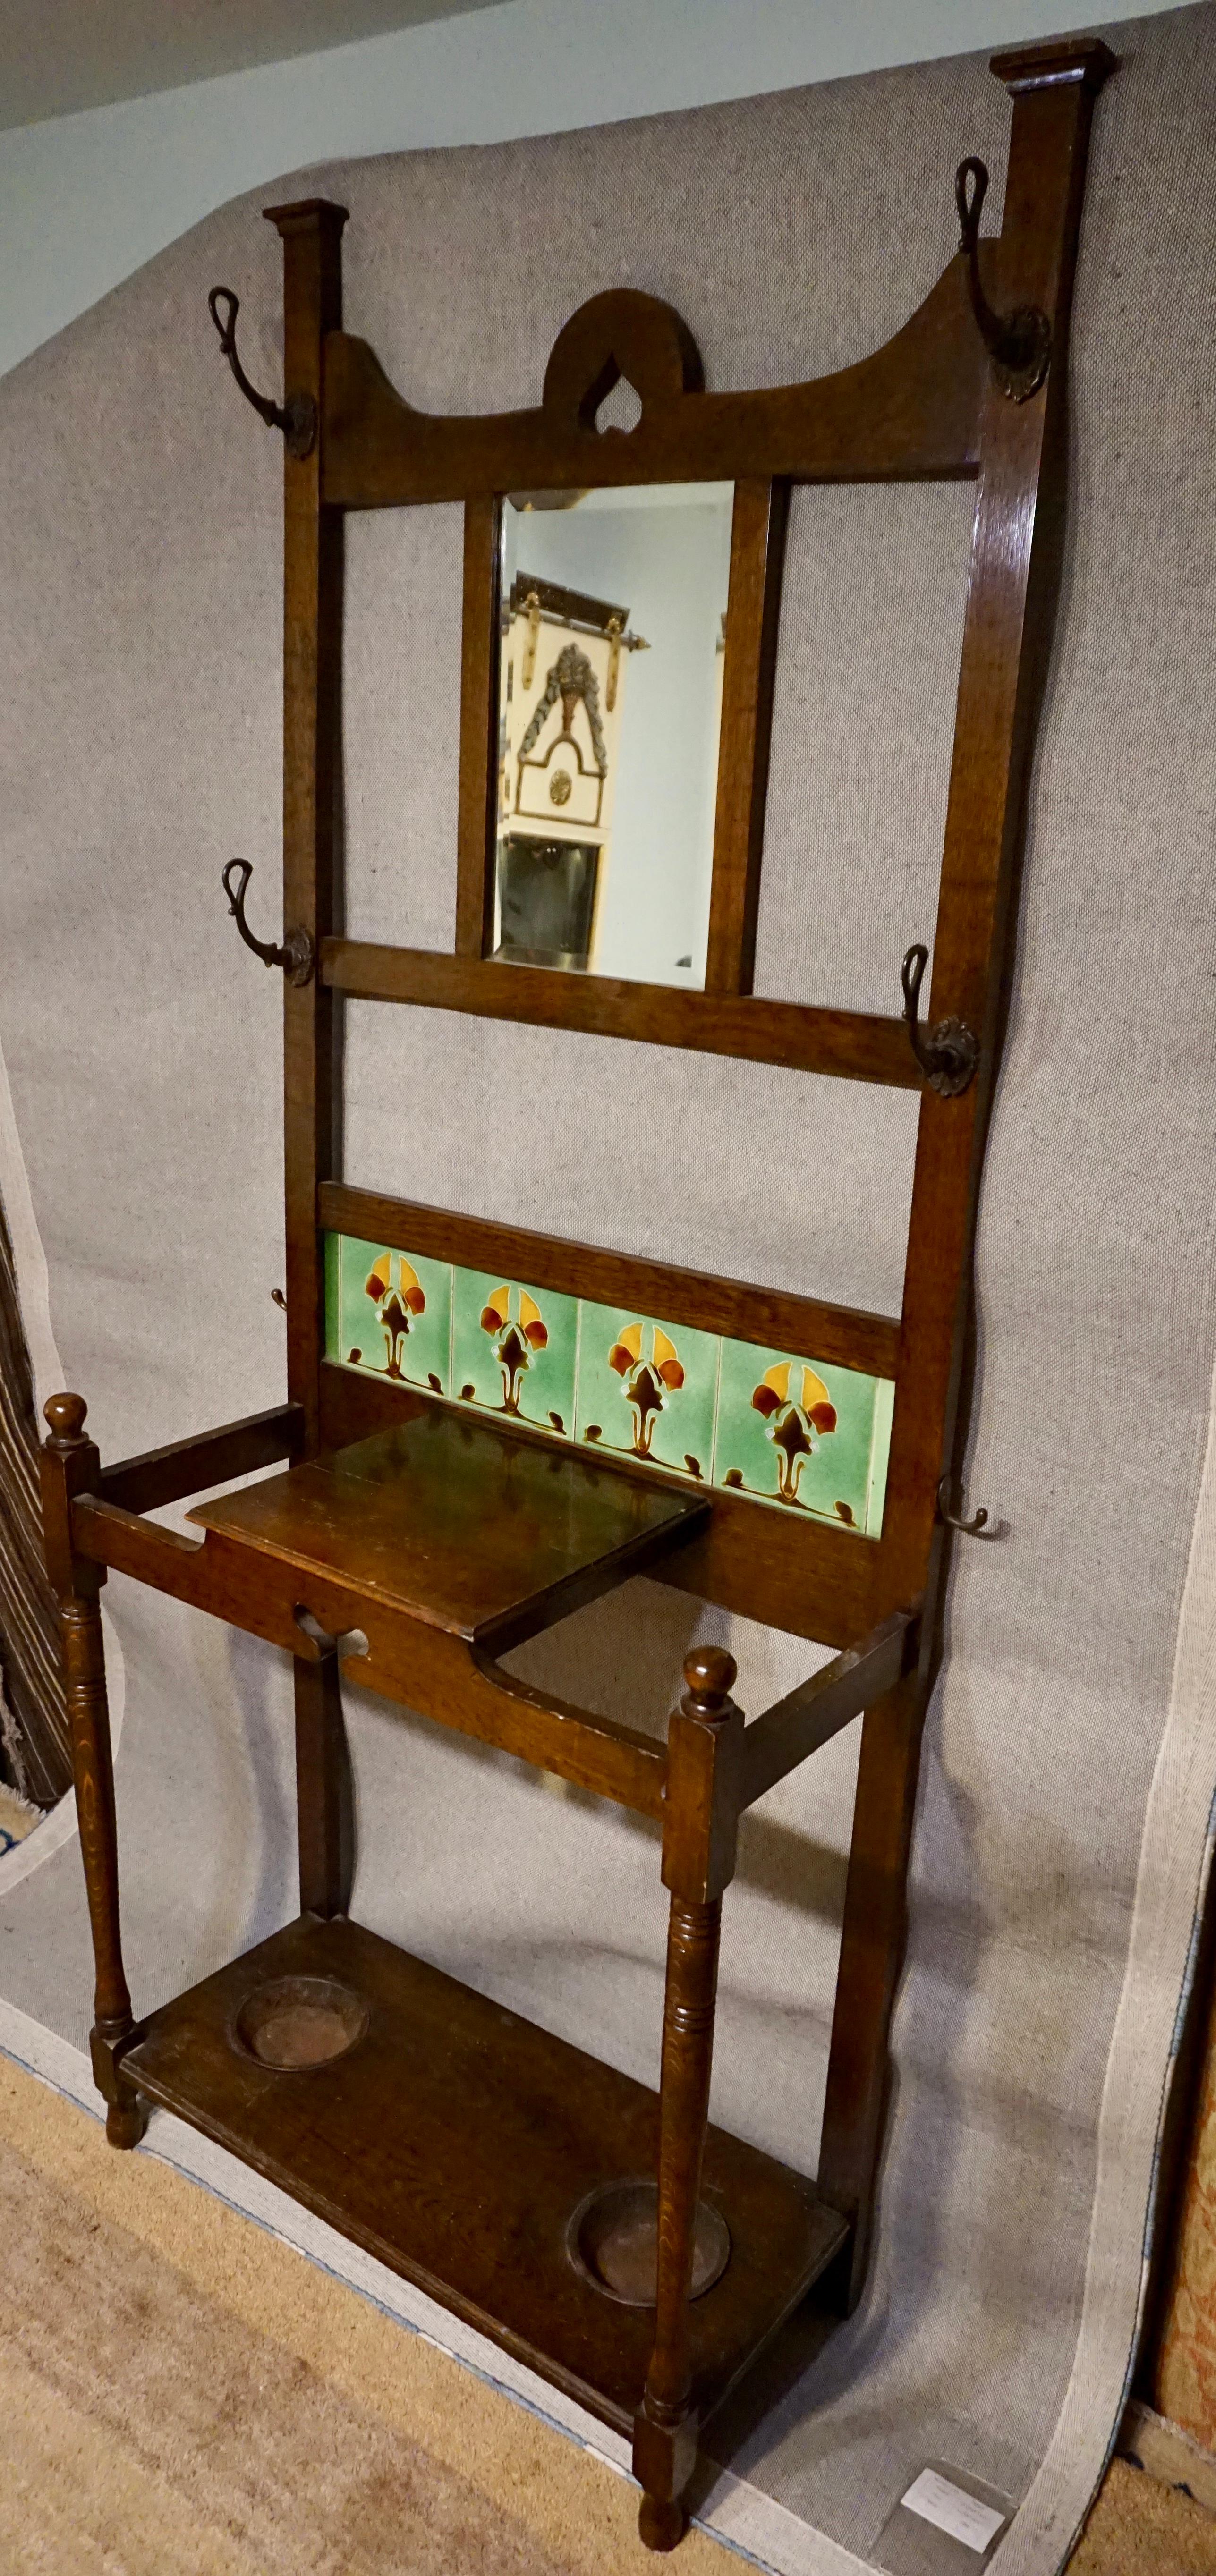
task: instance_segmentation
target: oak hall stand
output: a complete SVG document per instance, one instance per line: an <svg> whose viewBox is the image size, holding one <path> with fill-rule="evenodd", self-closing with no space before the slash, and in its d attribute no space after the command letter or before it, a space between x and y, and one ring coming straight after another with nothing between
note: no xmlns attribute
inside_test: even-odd
<svg viewBox="0 0 1216 2576"><path fill-rule="evenodd" d="M216 289L211 309L235 375L285 441L284 924L284 973L288 1401L264 1414L104 1469L75 1394L51 1399L43 1478L47 1556L60 1607L96 1981L92 2058L114 2146L138 2142L148 2101L169 2106L633 2440L644 2540L662 2550L679 2541L700 2426L794 2306L812 2290L840 2313L859 2296L870 2238L921 1726L938 1640L978 1189L997 1050L1022 795L1051 607L1062 500L1065 350L1092 104L1113 60L1100 42L1063 41L993 62L1013 101L1003 233L978 240L983 165L958 172L962 248L901 332L869 360L807 385L753 393L707 393L690 335L672 310L631 290L598 295L562 329L535 411L443 420L412 411L341 321L341 207L318 201L272 210L285 254L285 404L254 395L235 351L235 298ZM894 1321L357 1191L332 1169L335 998L341 994L614 1035L918 1089L920 1112L902 1317ZM706 480L735 484L706 987L613 982L490 955L498 753L498 515L505 493ZM795 1006L751 990L785 501L792 483L949 478L975 481L976 509L928 1023L917 1016L925 950L907 952L902 1017ZM363 1686L660 1822L670 1922L659 2095L360 1929L347 1914L353 1871L339 1671L351 1658ZM325 1244L336 1236L414 1259L429 1257L705 1333L895 1387L881 1532L684 1473L618 1460L549 1428L348 1364L327 1320ZM125 1983L99 1590L112 1567L282 1647L295 1658L300 1918L256 1950L140 2022ZM333 933L343 514L352 509L464 503L464 630L455 953L353 943ZM817 2183L707 2125L720 1916L742 1811L862 1711L864 1722ZM834 1662L749 1724L731 1698L736 1665L718 1649L693 1651L665 1743L552 1699L507 1673L502 1654L641 1569L711 1602L839 1649ZM201 1539L174 1535L148 1513L284 1460L283 1472L200 1509ZM642 399L636 428L598 431L595 413L621 376ZM243 936L246 877L242 862L225 875Z"/></svg>

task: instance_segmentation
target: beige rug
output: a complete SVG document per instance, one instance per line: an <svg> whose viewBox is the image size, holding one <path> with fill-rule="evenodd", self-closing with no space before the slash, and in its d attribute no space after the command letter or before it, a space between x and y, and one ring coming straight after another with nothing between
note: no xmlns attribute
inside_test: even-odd
<svg viewBox="0 0 1216 2576"><path fill-rule="evenodd" d="M5 1784L0 1783L0 1852L17 1842L24 1840L42 1819L44 1811L21 1797Z"/></svg>
<svg viewBox="0 0 1216 2576"><path fill-rule="evenodd" d="M1112 2466L1069 2568L1069 2576L1212 2576L1216 2568L1216 2521L1185 2496L1117 2459Z"/></svg>
<svg viewBox="0 0 1216 2576"><path fill-rule="evenodd" d="M341 2576L624 2576L656 2565L636 2539L636 2492L625 2480L154 2157L108 2152L97 2124L32 2078L0 2062L0 2190L6 2217L5 2299L0 2334L0 2568L81 2576ZM722 2576L741 2561L695 2529L678 2556L684 2576Z"/></svg>
<svg viewBox="0 0 1216 2576"><path fill-rule="evenodd" d="M98 2124L35 2079L0 2060L0 2190L6 2215L5 2303L0 2322L0 2570L62 2576L629 2576L657 2565L635 2538L636 2490L606 2466L157 2158L108 2152ZM1073 2576L1209 2576L1216 2568L1216 2523L1184 2497L1116 2461L1072 2564ZM701 2531L690 2531L675 2562L685 2576L725 2576L742 2562Z"/></svg>

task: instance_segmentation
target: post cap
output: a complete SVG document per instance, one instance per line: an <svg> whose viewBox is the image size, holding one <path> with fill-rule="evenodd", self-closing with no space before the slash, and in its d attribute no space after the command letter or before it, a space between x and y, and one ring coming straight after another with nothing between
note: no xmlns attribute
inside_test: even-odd
<svg viewBox="0 0 1216 2576"><path fill-rule="evenodd" d="M57 1445L74 1443L83 1436L83 1428L87 1414L87 1406L83 1397L71 1392L60 1392L48 1398L42 1410Z"/></svg>
<svg viewBox="0 0 1216 2576"><path fill-rule="evenodd" d="M718 1647L706 1645L693 1648L684 1659L683 1673L688 1699L694 1703L694 1713L708 1717L722 1713L737 1677L737 1665L730 1653Z"/></svg>

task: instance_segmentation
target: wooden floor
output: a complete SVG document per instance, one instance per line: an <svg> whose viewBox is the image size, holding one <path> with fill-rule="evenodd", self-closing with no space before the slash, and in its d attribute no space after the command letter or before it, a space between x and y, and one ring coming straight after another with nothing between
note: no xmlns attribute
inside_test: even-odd
<svg viewBox="0 0 1216 2576"><path fill-rule="evenodd" d="M0 2059L0 2184L6 2220L5 2296L0 2322L0 2571L11 2576L284 2576L610 2576L652 2576L657 2562L636 2541L636 2490L598 2461L174 2170L152 2158L105 2152L96 2121ZM1077 2576L1216 2576L1216 2520L1117 2461L1072 2566ZM741 2559L695 2528L671 2563L685 2576L732 2576Z"/></svg>

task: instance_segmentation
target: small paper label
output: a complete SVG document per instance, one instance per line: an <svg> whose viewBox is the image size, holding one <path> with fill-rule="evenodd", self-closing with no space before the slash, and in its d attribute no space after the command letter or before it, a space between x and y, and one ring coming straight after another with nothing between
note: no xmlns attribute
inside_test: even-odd
<svg viewBox="0 0 1216 2576"><path fill-rule="evenodd" d="M1006 2519L1002 2512L981 2501L931 2469L924 2469L901 2498L903 2507L931 2523L979 2554L983 2554Z"/></svg>

